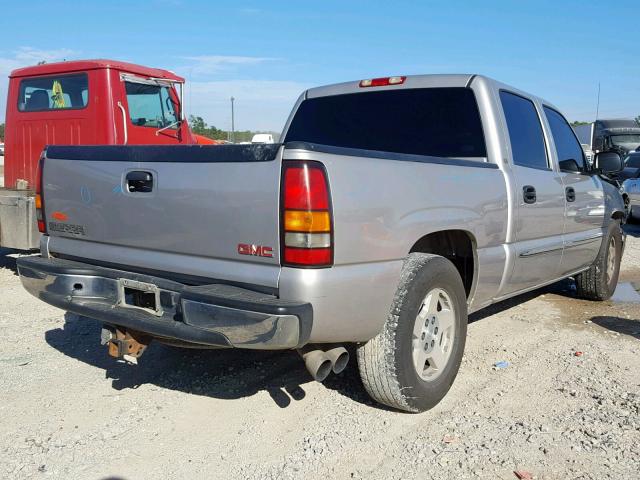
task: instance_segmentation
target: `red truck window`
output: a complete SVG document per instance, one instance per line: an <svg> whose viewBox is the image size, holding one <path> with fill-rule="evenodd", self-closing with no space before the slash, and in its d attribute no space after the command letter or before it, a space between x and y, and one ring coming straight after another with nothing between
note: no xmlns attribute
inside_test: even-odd
<svg viewBox="0 0 640 480"><path fill-rule="evenodd" d="M18 101L18 110L22 112L28 112L73 109L79 109L87 106L88 98L88 77L86 73L79 74L26 78L20 82Z"/></svg>
<svg viewBox="0 0 640 480"><path fill-rule="evenodd" d="M125 82L126 92L130 118L132 123L137 126L160 128L168 127L177 128L177 120L176 109L169 93L169 88L165 86L144 84L144 83Z"/></svg>

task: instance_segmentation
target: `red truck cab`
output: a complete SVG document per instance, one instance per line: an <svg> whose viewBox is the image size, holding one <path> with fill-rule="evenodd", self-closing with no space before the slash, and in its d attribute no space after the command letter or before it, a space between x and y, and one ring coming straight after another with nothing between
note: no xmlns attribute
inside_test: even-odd
<svg viewBox="0 0 640 480"><path fill-rule="evenodd" d="M10 75L6 113L5 144L4 189L0 189L0 246L22 249L38 248L39 237L35 221L34 194L39 156L46 145L105 144L192 144L196 142L185 119L182 104L183 78L169 71L112 60L81 60L38 65L14 70Z"/></svg>

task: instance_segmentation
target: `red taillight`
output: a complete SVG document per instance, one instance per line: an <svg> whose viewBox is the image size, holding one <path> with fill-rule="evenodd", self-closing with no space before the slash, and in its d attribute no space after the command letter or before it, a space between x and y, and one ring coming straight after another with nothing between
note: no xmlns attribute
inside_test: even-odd
<svg viewBox="0 0 640 480"><path fill-rule="evenodd" d="M330 196L325 168L321 163L309 161L301 161L289 162L285 161L283 169L281 226L282 230L282 263L289 266L322 267L331 266L333 261L333 241Z"/></svg>
<svg viewBox="0 0 640 480"><path fill-rule="evenodd" d="M332 253L331 248L312 249L300 248L285 247L285 253L284 260L286 264L290 264L296 266L327 266L331 264L331 259Z"/></svg>
<svg viewBox="0 0 640 480"><path fill-rule="evenodd" d="M394 76L392 77L385 77L370 79L362 80L359 84L360 88L373 87L387 86L394 85L399 85L404 83L406 79L406 76Z"/></svg>
<svg viewBox="0 0 640 480"><path fill-rule="evenodd" d="M37 172L37 177L35 186L36 190L35 202L37 223L39 232L45 234L46 232L46 223L44 215L44 200L42 195L43 193L43 172L45 156L44 153L40 158L38 165Z"/></svg>
<svg viewBox="0 0 640 480"><path fill-rule="evenodd" d="M323 169L310 167L306 165L301 166L291 167L286 168L284 179L284 208L287 209L312 211L321 209L325 210L328 209L328 192Z"/></svg>

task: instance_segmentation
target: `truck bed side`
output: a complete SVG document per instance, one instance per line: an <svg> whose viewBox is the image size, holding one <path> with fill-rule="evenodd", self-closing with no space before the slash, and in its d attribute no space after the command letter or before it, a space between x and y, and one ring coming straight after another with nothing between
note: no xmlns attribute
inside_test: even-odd
<svg viewBox="0 0 640 480"><path fill-rule="evenodd" d="M284 267L280 276L279 295L286 299L303 299L314 304L314 325L311 339L319 341L337 341L339 336L363 340L376 335L385 320L398 283L404 259L421 238L438 231L455 230L466 232L476 247L476 281L471 294L474 303L483 303L496 294L504 272L505 262L504 242L507 226L507 195L503 173L496 165L484 162L395 154L321 146L298 142L286 145L283 161L304 159L320 161L327 167L335 216L335 260L333 268L308 271Z"/></svg>

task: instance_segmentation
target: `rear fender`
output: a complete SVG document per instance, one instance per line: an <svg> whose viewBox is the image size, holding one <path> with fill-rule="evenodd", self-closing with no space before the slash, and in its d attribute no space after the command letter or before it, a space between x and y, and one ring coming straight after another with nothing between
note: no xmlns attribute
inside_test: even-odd
<svg viewBox="0 0 640 480"><path fill-rule="evenodd" d="M472 209L452 208L426 208L412 212L401 220L398 225L405 256L422 239L431 235L448 231L461 231L467 234L470 238L473 257L473 278L468 284L468 302L470 311L476 310L487 303L497 292L508 265L506 250L502 240L506 235L506 208L503 221L484 222L481 213Z"/></svg>

